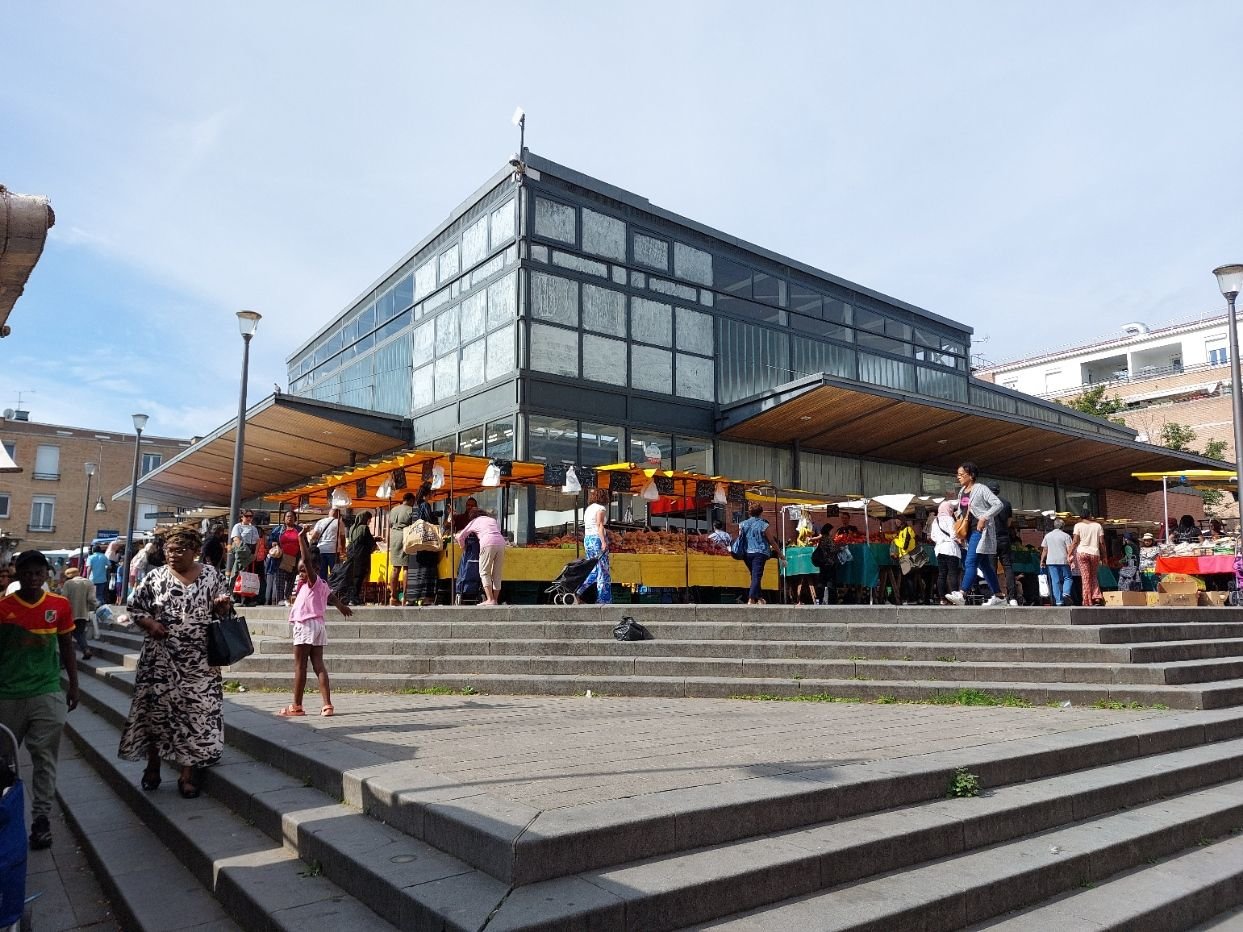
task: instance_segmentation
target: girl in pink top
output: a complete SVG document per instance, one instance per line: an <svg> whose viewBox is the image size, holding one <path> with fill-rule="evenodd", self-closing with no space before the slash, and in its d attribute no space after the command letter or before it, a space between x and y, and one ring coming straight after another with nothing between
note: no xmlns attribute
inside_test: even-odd
<svg viewBox="0 0 1243 932"><path fill-rule="evenodd" d="M479 544L479 573L484 596L481 605L495 605L499 603L504 556L507 541L501 532L495 519L478 508L473 508L467 515L467 523L456 536L458 544L463 545L469 534L476 534Z"/></svg>
<svg viewBox="0 0 1243 932"><path fill-rule="evenodd" d="M321 716L333 716L334 710L331 699L328 671L323 661L323 650L327 643L325 617L328 604L332 605L346 617L352 616L352 609L335 595L318 572L318 553L309 543L306 529L302 528L297 536L301 555L297 582L288 620L293 626L294 662L293 703L278 712L280 716L305 716L302 704L306 681L308 659L316 674L322 701Z"/></svg>

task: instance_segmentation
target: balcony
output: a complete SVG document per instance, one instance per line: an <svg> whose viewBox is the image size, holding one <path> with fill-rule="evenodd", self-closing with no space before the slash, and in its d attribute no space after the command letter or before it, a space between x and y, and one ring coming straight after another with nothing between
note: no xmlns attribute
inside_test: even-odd
<svg viewBox="0 0 1243 932"><path fill-rule="evenodd" d="M56 529L54 525L42 525L28 524L27 527L28 532L33 533L54 533Z"/></svg>

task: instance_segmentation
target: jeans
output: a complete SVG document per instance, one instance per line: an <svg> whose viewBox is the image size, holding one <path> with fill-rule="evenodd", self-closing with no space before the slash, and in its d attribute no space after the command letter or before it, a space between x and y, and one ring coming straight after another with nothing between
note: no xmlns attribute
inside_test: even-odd
<svg viewBox="0 0 1243 932"><path fill-rule="evenodd" d="M84 654L89 651L88 634L90 623L88 619L75 619L75 627L72 635L74 640L78 647Z"/></svg>
<svg viewBox="0 0 1243 932"><path fill-rule="evenodd" d="M762 580L765 564L770 555L763 553L747 553L744 560L750 572L750 586L748 592L748 601L756 601L760 599Z"/></svg>
<svg viewBox="0 0 1243 932"><path fill-rule="evenodd" d="M107 581L94 583L96 599L98 604L103 605L108 604L108 586Z"/></svg>
<svg viewBox="0 0 1243 932"><path fill-rule="evenodd" d="M964 593L975 585L977 565L993 595L998 595L1000 590L994 564L995 554L984 554L982 560L977 554L977 549L983 533L978 530L972 530L966 546L966 556L963 568L962 589Z"/></svg>
<svg viewBox="0 0 1243 932"><path fill-rule="evenodd" d="M333 552L320 551L318 555L319 571L319 575L323 578L327 579L337 562L337 554Z"/></svg>
<svg viewBox="0 0 1243 932"><path fill-rule="evenodd" d="M1071 600L1072 586L1072 575L1068 564L1047 564L1046 567L1050 582L1050 590L1054 603L1059 606L1063 605Z"/></svg>
<svg viewBox="0 0 1243 932"><path fill-rule="evenodd" d="M612 600L611 587L611 571L608 551L603 550L603 544L599 536L589 535L584 537L584 548L586 557L599 559L596 565L578 589L578 594L583 594L593 583L597 590L596 604L611 604Z"/></svg>

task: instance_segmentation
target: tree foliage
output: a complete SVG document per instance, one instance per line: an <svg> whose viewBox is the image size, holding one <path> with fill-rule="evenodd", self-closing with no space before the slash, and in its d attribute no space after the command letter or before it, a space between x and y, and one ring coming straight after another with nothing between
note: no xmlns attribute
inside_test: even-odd
<svg viewBox="0 0 1243 932"><path fill-rule="evenodd" d="M1160 431L1161 445L1176 451L1193 453L1197 452L1190 445L1196 438L1196 433L1190 426L1174 422L1166 422Z"/></svg>
<svg viewBox="0 0 1243 932"><path fill-rule="evenodd" d="M1123 424L1125 420L1112 416L1124 410L1124 404L1117 396L1109 397L1105 396L1107 388L1103 385L1088 388L1075 397L1061 401L1062 403L1082 413L1107 419L1116 423Z"/></svg>

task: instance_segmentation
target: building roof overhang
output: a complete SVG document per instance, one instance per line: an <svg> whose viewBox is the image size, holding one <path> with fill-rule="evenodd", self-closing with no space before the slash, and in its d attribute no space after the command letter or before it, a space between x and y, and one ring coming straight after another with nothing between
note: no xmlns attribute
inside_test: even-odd
<svg viewBox="0 0 1243 932"><path fill-rule="evenodd" d="M247 501L303 482L307 477L324 474L408 445L412 438L409 419L285 394L273 394L247 410L243 452L241 498ZM141 478L139 488L140 498L184 507L223 506L230 502L237 421L236 417ZM114 495L113 500L129 500L129 486Z"/></svg>
<svg viewBox="0 0 1243 932"><path fill-rule="evenodd" d="M1190 469L1222 469L1222 462L1119 437L1109 437L954 402L912 397L909 393L857 384L823 375L801 379L722 408L716 427L723 439L748 442L789 444L798 441L803 450L900 462L952 471L962 461L975 461L986 475L1088 488L1148 492L1152 488L1131 475L1135 472L1178 472Z"/></svg>

